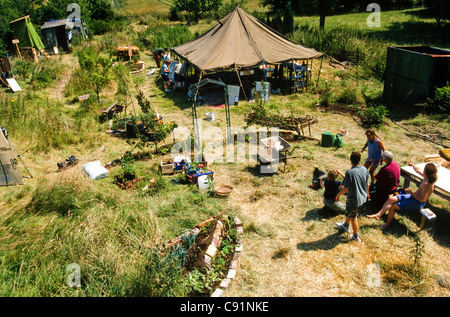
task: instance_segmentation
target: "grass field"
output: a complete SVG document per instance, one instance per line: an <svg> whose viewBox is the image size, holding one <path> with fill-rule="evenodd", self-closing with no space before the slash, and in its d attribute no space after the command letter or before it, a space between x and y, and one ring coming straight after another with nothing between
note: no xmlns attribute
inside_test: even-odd
<svg viewBox="0 0 450 317"><path fill-rule="evenodd" d="M345 92L351 95L350 106L365 106L363 95L377 101L382 93L382 81L369 77L356 79L355 68L338 66L325 59L321 71L320 87L298 94L284 96L272 94L269 109L274 113L316 116L319 120L312 128L312 139L292 141L298 148L282 173L261 175L255 162L212 163L215 184L228 184L235 188L228 199L206 196L194 187L170 182L171 177L159 177L158 168L161 158L157 156L135 162L137 174L158 180L157 190L151 193L142 192L145 183L125 192L111 182L120 172L120 166L112 167L107 178L90 182L81 171L81 165L98 159L104 164L117 158L132 147L126 141L107 134L108 122L100 123L94 111L84 111L74 95L63 94L71 72L78 66L74 53L50 57L56 63L64 65L58 78L45 88L33 89L27 79L17 76L25 91L19 95L2 90L1 105L21 120L1 121L34 177L25 179L25 186L0 187L0 296L152 296L157 285L149 277L150 259L145 251L179 235L185 230L218 213L238 216L244 222L243 255L236 277L223 296L233 297L379 297L422 297L449 296L450 226L449 202L432 194L428 204L438 218L417 234L420 215L397 216L391 228L385 231L379 229L380 222L360 216L359 220L362 243L355 243L336 230L335 223L343 220L343 215L321 214L323 190L314 190L310 187L314 168L348 170L350 152L361 148L365 141L364 128L356 117L346 112L326 111L318 107L325 85L331 87L335 101ZM417 137L411 131L440 135L448 145L450 126L449 116L431 115L412 109L396 109L376 131L400 166L424 161L424 154L437 154L441 146ZM164 94L159 77L145 72L133 75L129 89L133 98L141 89L167 121L174 121L181 127L192 128L191 106L182 93ZM371 31L387 44L442 44L433 40L432 21L415 16L408 11L383 12L381 29ZM139 21L149 21L149 11L163 14L168 10L167 1L129 1L129 10ZM100 48L128 44L136 34L130 31L137 23L122 31L92 39ZM327 17L326 27L344 25L365 28L366 13ZM318 140L324 131L339 132L341 127L349 128L342 148L323 148ZM242 100L230 110L232 127L245 127L244 115L254 104ZM204 119L207 112L215 111L215 122L202 120L203 127L226 127L224 109L198 108L198 117ZM80 267L81 288L67 286L68 268L73 262ZM98 108L125 97L117 93L117 85L111 84L101 95L102 103ZM58 173L56 164L75 154L80 165ZM140 56L148 68L155 67L152 54L144 50ZM297 17L295 22L319 24L317 17ZM205 21L190 30L205 30L213 22ZM129 114L139 110L135 98L127 110ZM257 0L247 2L250 11L257 8ZM313 79L318 77L319 62L314 63ZM399 25L415 32L398 32ZM171 295L176 297L176 280L171 280L174 290ZM173 141L170 135L165 141L169 144Z"/></svg>

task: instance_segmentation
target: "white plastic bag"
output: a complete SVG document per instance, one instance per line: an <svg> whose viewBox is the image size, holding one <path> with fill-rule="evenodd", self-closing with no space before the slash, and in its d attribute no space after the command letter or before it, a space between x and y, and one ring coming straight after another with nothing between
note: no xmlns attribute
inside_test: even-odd
<svg viewBox="0 0 450 317"><path fill-rule="evenodd" d="M82 166L82 171L87 174L90 178L91 180L95 180L107 177L108 170L104 167L101 165L100 161L94 161L86 164Z"/></svg>

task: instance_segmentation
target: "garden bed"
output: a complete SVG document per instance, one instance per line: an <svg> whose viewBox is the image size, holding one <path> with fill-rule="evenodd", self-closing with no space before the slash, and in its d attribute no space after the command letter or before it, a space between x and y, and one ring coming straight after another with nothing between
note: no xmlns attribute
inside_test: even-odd
<svg viewBox="0 0 450 317"><path fill-rule="evenodd" d="M185 275L197 271L206 276L213 271L218 276L213 279L205 279L211 284L205 285L190 295L199 297L210 296L219 297L234 278L240 261L242 247L241 242L241 238L243 231L241 221L237 218L230 219L228 216L219 215L211 218L197 225L189 233L195 235L195 241L188 249L185 256L185 260L183 268ZM165 247L170 249L180 245L183 240L183 235L165 243Z"/></svg>

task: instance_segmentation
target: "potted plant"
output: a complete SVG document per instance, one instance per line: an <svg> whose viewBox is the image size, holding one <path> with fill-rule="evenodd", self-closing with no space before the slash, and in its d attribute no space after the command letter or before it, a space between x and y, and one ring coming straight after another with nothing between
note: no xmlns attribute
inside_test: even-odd
<svg viewBox="0 0 450 317"><path fill-rule="evenodd" d="M131 153L132 152L127 151L124 155L121 160L122 174L118 175L115 176L114 180L116 184L125 189L128 189L133 187L139 180L143 179L143 177L140 178L136 178L136 174L134 164L134 159Z"/></svg>

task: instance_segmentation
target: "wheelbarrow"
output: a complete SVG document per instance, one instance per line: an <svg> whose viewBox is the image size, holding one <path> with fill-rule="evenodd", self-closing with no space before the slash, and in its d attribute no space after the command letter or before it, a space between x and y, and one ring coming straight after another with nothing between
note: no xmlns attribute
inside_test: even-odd
<svg viewBox="0 0 450 317"><path fill-rule="evenodd" d="M258 157L258 161L261 166L265 166L268 172L273 171L271 172L275 173L277 169L273 169L269 170L269 166L278 165L283 162L283 172L284 174L288 158L298 147L297 145L291 149L291 145L287 141L277 135L272 137L263 139L260 140Z"/></svg>

